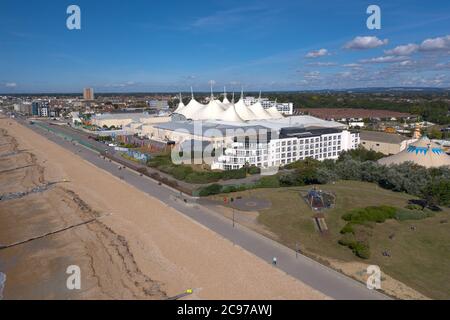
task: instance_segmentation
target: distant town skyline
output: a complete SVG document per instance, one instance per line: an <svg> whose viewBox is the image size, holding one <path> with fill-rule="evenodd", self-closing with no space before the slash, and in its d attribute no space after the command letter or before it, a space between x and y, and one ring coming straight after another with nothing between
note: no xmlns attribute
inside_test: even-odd
<svg viewBox="0 0 450 320"><path fill-rule="evenodd" d="M355 0L345 1L226 1L222 0L189 2L183 1L135 1L128 3L121 1L46 1L32 2L5 0L0 5L0 93L82 93L84 88L93 88L95 92L187 92L192 85L194 91L208 91L212 83L215 92L222 92L224 85L231 91L278 91L358 88L365 87L450 87L450 3L446 1L378 1L369 3ZM365 12L371 3L381 7L381 30L369 30L365 23L369 15ZM81 8L81 30L70 30L66 27L67 7L74 4Z"/></svg>

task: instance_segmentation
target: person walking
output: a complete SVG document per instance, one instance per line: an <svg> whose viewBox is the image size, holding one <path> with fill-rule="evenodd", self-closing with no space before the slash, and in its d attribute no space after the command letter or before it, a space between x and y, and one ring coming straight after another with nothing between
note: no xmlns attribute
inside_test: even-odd
<svg viewBox="0 0 450 320"><path fill-rule="evenodd" d="M277 258L275 257L273 257L272 262L272 263L275 267L277 264Z"/></svg>

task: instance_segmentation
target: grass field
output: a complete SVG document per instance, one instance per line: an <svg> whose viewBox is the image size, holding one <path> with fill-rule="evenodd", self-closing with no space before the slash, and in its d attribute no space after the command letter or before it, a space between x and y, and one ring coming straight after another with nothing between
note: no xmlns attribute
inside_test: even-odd
<svg viewBox="0 0 450 320"><path fill-rule="evenodd" d="M261 211L257 221L277 236L276 240L294 249L297 245L305 252L310 255L330 258L348 262L357 261L380 266L381 270L392 277L431 298L442 299L450 299L450 212L448 208L432 217L421 220L405 221L389 220L381 224L377 224L371 231L370 239L371 257L367 260L358 259L347 247L339 245L338 241L341 236L339 232L346 223L340 217L345 213L354 208L361 208L369 206L386 205L403 208L412 196L383 189L374 184L354 181L341 181L335 184L319 186L321 189L335 193L337 197L335 207L324 212L329 232L323 236L315 229L312 218L313 212L301 197L299 192L309 190L312 186L302 187L267 189L260 189L235 193L234 196L251 196L266 199L272 201L272 208ZM391 257L383 257L382 252L386 250L390 251ZM411 226L416 226L415 230L411 230ZM388 237L394 235L393 240ZM445 219L449 222L442 223Z"/></svg>

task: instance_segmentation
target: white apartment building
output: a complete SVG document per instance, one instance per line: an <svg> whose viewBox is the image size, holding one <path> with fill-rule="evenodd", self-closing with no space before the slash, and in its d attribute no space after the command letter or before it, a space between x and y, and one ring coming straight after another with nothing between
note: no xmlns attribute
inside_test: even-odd
<svg viewBox="0 0 450 320"><path fill-rule="evenodd" d="M224 155L218 157L216 162L211 165L212 169L229 170L239 169L247 164L251 166L253 165L262 168L266 168L283 166L296 161L311 158L318 160L333 159L337 159L342 151L358 148L359 142L359 133L333 128L307 129L301 128L283 128L280 132L280 136L275 139L271 139L268 143L247 142L235 142L225 149Z"/></svg>
<svg viewBox="0 0 450 320"><path fill-rule="evenodd" d="M39 107L39 116L42 117L49 117L49 107L46 105Z"/></svg>
<svg viewBox="0 0 450 320"><path fill-rule="evenodd" d="M246 96L243 100L246 106L250 106L258 102L259 101L265 110L266 109L275 106L279 112L285 115L292 115L293 113L293 103L289 102L290 103L279 103L275 101L270 101L269 99L265 98L259 98L251 96Z"/></svg>

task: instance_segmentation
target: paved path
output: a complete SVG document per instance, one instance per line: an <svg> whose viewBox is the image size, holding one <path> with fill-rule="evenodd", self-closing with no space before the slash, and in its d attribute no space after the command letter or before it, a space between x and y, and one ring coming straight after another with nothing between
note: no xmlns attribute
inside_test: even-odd
<svg viewBox="0 0 450 320"><path fill-rule="evenodd" d="M77 154L91 163L158 199L225 238L271 264L272 257L277 257L278 262L276 267L315 289L335 299L389 299L386 296L376 291L369 290L362 284L307 257L299 254L297 258L294 251L237 223L234 229L231 221L210 209L200 205L192 198L185 196L180 200L180 192L165 186L161 186L155 181L128 169L124 170L118 170L118 165L103 159L96 152L72 143L54 134L48 132L21 119L16 119L20 123L59 145ZM91 142L88 138L85 142Z"/></svg>

